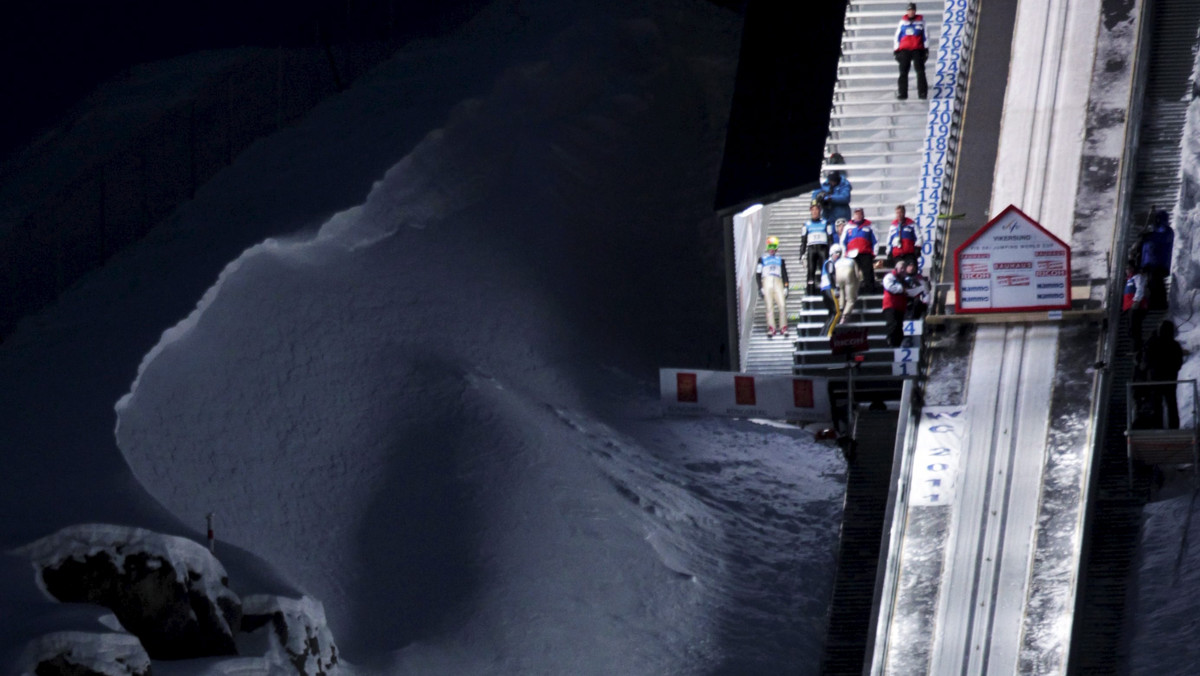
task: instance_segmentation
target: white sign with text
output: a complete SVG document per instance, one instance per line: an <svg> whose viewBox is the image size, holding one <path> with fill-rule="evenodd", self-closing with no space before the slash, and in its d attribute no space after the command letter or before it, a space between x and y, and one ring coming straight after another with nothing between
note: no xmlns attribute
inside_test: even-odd
<svg viewBox="0 0 1200 676"><path fill-rule="evenodd" d="M1071 303L1070 276L1070 247L1014 206L1010 206L985 225L955 251L956 313L1032 311L1070 309Z"/></svg>
<svg viewBox="0 0 1200 676"><path fill-rule="evenodd" d="M910 505L933 506L953 504L956 496L956 487L962 446L966 429L965 408L961 406L932 406L923 408L919 421L911 474Z"/></svg>

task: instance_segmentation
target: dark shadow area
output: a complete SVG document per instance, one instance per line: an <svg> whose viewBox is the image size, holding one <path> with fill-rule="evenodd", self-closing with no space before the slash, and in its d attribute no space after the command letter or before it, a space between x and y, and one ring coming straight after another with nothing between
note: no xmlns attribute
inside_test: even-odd
<svg viewBox="0 0 1200 676"><path fill-rule="evenodd" d="M465 21L483 5L485 0L418 0L410 3L397 0L301 0L292 3L281 0L247 3L230 0L169 2L141 0L107 3L19 0L0 9L0 59L7 65L0 79L0 93L6 101L20 105L6 105L6 124L0 126L0 159L42 133L95 86L134 65L203 50L242 46L295 47L386 41L402 43L415 38L435 36Z"/></svg>
<svg viewBox="0 0 1200 676"><path fill-rule="evenodd" d="M460 479L463 463L474 442L464 438L461 430L472 427L461 422L464 382L449 364L425 356L412 366L407 379L421 393L420 404L414 411L409 400L388 464L379 471L383 479L374 499L364 511L365 517L358 531L359 548L350 559L359 563L362 577L344 580L351 588L353 627L339 629L339 645L351 659L364 654L388 654L413 642L428 639L451 630L478 588L478 572L473 560L477 545L472 535L480 530L472 500L471 487Z"/></svg>
<svg viewBox="0 0 1200 676"><path fill-rule="evenodd" d="M759 1L750 3L746 10L737 78L714 209L721 211L748 204L770 195L781 193L818 179L828 127L847 0L797 3Z"/></svg>

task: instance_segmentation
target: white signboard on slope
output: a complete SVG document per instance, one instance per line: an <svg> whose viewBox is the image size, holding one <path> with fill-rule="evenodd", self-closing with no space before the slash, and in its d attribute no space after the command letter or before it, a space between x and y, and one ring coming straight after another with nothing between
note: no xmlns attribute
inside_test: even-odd
<svg viewBox="0 0 1200 676"><path fill-rule="evenodd" d="M816 422L832 420L828 394L828 379L799 377L782 375L757 375L744 373L687 369L660 369L660 394L665 413L671 415L752 417L785 420Z"/></svg>
<svg viewBox="0 0 1200 676"><path fill-rule="evenodd" d="M1062 310L1071 308L1070 270L1070 247L1014 206L1010 205L955 250L956 313Z"/></svg>
<svg viewBox="0 0 1200 676"><path fill-rule="evenodd" d="M923 409L920 416L912 466L910 498L910 504L925 506L949 505L955 501L960 454L966 427L965 408L961 406L930 406Z"/></svg>

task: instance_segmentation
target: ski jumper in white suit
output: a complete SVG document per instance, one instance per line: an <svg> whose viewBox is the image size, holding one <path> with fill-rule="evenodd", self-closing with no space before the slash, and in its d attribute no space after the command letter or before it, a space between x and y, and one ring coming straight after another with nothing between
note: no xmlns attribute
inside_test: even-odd
<svg viewBox="0 0 1200 676"><path fill-rule="evenodd" d="M777 253L768 253L758 259L755 271L760 290L766 302L766 317L769 330L773 333L777 326L782 327L787 327L786 290L788 279L785 260ZM778 307L778 325L775 320L775 313Z"/></svg>

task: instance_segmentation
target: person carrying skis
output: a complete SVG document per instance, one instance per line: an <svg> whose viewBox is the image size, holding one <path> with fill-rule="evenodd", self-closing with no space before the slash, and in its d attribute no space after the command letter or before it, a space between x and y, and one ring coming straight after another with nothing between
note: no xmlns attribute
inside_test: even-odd
<svg viewBox="0 0 1200 676"><path fill-rule="evenodd" d="M820 290L823 304L827 311L827 321L822 330L823 335L829 336L840 318L841 312L837 298L834 294L836 273L836 263L842 256L842 247L837 244L832 244L829 250L829 258L823 262L820 277Z"/></svg>
<svg viewBox="0 0 1200 676"><path fill-rule="evenodd" d="M1166 210L1158 210L1155 214L1155 223L1151 230L1143 235L1140 248L1141 268L1146 275L1149 310L1168 310L1168 301L1164 280L1170 275L1174 238L1174 232L1170 225L1170 216Z"/></svg>
<svg viewBox="0 0 1200 676"><path fill-rule="evenodd" d="M856 208L853 213L853 218L847 225L841 237L841 243L845 252L845 256L855 261L859 268L860 276L866 293L876 293L877 287L874 269L875 248L878 243L870 221L866 219L862 208Z"/></svg>
<svg viewBox="0 0 1200 676"><path fill-rule="evenodd" d="M843 255L837 258L835 262L835 284L838 290L841 308L841 318L838 323L845 324L848 320L857 300L862 279L858 265L854 259Z"/></svg>
<svg viewBox="0 0 1200 676"><path fill-rule="evenodd" d="M915 222L906 216L906 205L898 205L895 209L896 219L891 223L888 233L888 244L889 264L893 265L898 260L902 259L916 264L920 250L917 244L917 233Z"/></svg>
<svg viewBox="0 0 1200 676"><path fill-rule="evenodd" d="M807 262L807 285L806 292L810 294L817 294L816 280L827 257L829 244L833 241L835 231L832 222L822 218L822 211L820 205L814 202L810 207L810 220L804 227L804 237L800 249L800 257Z"/></svg>
<svg viewBox="0 0 1200 676"><path fill-rule="evenodd" d="M897 99L905 101L908 97L908 76L910 68L915 66L919 99L927 99L928 89L925 71L925 65L928 55L926 44L925 22L922 15L918 14L915 3L909 3L905 13L898 25L893 44L894 59L899 63L899 73Z"/></svg>
<svg viewBox="0 0 1200 676"><path fill-rule="evenodd" d="M778 237L772 236L767 238L765 255L759 258L755 270L755 274L760 296L765 298L768 339L776 334L775 312L778 307L778 320L779 332L786 336L788 331L787 320L786 300L788 293L788 275L785 261L778 253Z"/></svg>

